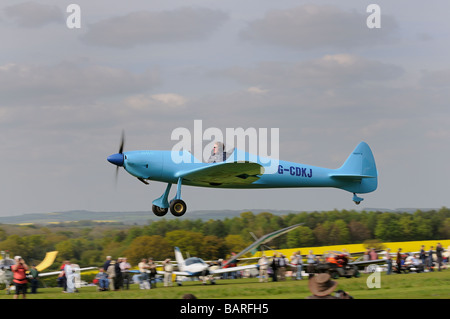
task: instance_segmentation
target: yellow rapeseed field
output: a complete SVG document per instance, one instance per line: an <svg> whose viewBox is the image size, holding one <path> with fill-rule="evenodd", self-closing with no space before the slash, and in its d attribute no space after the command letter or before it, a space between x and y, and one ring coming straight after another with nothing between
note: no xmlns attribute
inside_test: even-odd
<svg viewBox="0 0 450 319"><path fill-rule="evenodd" d="M277 251L269 250L265 251L266 256L272 256L276 252L284 254L288 258L298 251L301 251L301 254L304 255L308 254L311 249L314 254L322 254L327 251L331 250L338 251L342 251L345 249L351 254L364 252L367 248L362 244L345 244L343 245L338 245L315 247L302 247L298 248L275 250ZM428 251L432 245L434 248L439 241L444 249L450 250L450 239L445 240L438 240L418 241L396 242L391 242L383 243L386 249L390 248L392 252L397 252L398 248L402 248L402 252L415 252L420 251L421 245L425 245L425 250ZM259 251L252 257L260 257L263 253Z"/></svg>

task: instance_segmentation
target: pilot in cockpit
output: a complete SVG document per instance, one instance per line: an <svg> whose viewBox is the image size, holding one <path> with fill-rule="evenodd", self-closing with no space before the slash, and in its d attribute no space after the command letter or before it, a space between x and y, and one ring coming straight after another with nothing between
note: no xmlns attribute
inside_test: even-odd
<svg viewBox="0 0 450 319"><path fill-rule="evenodd" d="M208 159L208 163L214 163L221 162L225 161L226 157L225 147L223 143L221 142L216 142L214 145L210 158Z"/></svg>

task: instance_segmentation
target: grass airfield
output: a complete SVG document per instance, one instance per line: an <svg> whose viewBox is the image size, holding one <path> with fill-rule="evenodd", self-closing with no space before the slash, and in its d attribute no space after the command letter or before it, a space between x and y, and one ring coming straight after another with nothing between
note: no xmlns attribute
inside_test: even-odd
<svg viewBox="0 0 450 319"><path fill-rule="evenodd" d="M94 286L80 288L78 293L67 294L61 292L61 288L40 288L37 294L28 294L27 299L165 299L181 299L184 294L189 293L193 294L199 299L304 299L310 295L307 279L296 281L289 279L282 282L273 282L261 283L255 278L247 279L217 280L215 285L203 285L198 281L192 281L184 282L182 286L164 287L160 282L156 289L146 290L140 290L138 284L131 284L129 290L99 292ZM444 270L440 272L397 274L387 275L383 272L380 278L381 288L369 288L366 284L369 274L362 274L360 278L338 278L338 288L346 291L356 299L450 299L450 270ZM0 294L0 299L13 299L13 295L6 295L4 290Z"/></svg>

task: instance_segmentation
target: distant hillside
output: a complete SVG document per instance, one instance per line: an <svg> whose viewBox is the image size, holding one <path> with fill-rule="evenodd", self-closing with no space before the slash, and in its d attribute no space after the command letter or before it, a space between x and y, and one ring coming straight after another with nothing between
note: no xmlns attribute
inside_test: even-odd
<svg viewBox="0 0 450 319"><path fill-rule="evenodd" d="M23 224L27 223L36 224L63 223L64 222L83 221L115 222L127 225L144 225L153 220L159 220L162 218L156 216L150 211L124 212L98 212L79 210L74 211L26 214L15 216L0 217L0 224ZM301 211L285 210L278 210L247 209L243 210L207 210L189 211L181 218L186 219L199 219L204 220L215 219L213 220L237 217L242 213L250 211L255 214L263 212L269 212L275 215L285 215L291 213L298 213ZM405 212L412 213L418 210L413 208L391 209L365 208L365 211L400 212ZM178 218L173 216L169 212L164 218L169 220ZM423 211L429 211L434 209L420 209Z"/></svg>
<svg viewBox="0 0 450 319"><path fill-rule="evenodd" d="M162 219L156 216L150 211L126 212L96 212L79 210L81 211L71 211L61 212L43 213L27 214L15 216L0 217L0 224L23 224L27 223L36 224L58 223L67 222L87 220L91 221L114 222L122 223L128 225L133 224L142 225L146 224L150 221ZM280 215L292 213L292 211L287 211L259 210L211 210L189 211L181 218L190 219L199 219L203 220L232 218L240 215L242 212L251 211L255 214L263 212L269 212L275 215ZM169 219L178 219L169 213L164 218Z"/></svg>

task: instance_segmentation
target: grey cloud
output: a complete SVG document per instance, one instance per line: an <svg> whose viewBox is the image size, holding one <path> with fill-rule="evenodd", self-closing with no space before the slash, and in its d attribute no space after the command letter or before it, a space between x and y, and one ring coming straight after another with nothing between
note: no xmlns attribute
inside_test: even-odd
<svg viewBox="0 0 450 319"><path fill-rule="evenodd" d="M367 59L355 55L341 54L335 55L327 55L322 58L294 63L272 62L267 62L259 63L255 68L250 68L236 67L213 73L231 77L249 85L263 85L265 89L271 87L280 88L303 88L307 87L324 88L333 88L359 84L370 81L383 81L395 79L402 75L404 71L401 67L395 65Z"/></svg>
<svg viewBox="0 0 450 319"><path fill-rule="evenodd" d="M365 22L370 13L361 13L354 11L344 11L334 6L328 5L315 5L309 4L286 10L275 10L268 12L264 18L252 22L240 34L242 39L258 43L264 43L300 49L331 48L352 48L389 42L393 40L393 35L397 29L397 24L394 18L384 13L381 17L381 29L369 29Z"/></svg>
<svg viewBox="0 0 450 319"><path fill-rule="evenodd" d="M3 9L5 16L9 19L14 20L17 25L23 27L30 28L41 27L51 23L64 21L64 16L62 11L59 7L52 5L46 5L30 1L10 6Z"/></svg>
<svg viewBox="0 0 450 319"><path fill-rule="evenodd" d="M156 70L147 70L138 74L122 69L98 65L84 66L69 62L63 62L56 65L50 66L27 64L8 64L0 66L0 94L2 98L2 105L38 105L73 105L77 103L94 102L99 99L107 99L111 97L142 92L146 92L159 83L159 76Z"/></svg>
<svg viewBox="0 0 450 319"><path fill-rule="evenodd" d="M422 71L422 73L420 81L421 84L427 87L440 88L442 88L450 86L450 69L446 68L447 69L435 70L426 70Z"/></svg>
<svg viewBox="0 0 450 319"><path fill-rule="evenodd" d="M144 44L173 42L178 41L192 41L204 39L208 36L224 22L227 18L227 14L220 11L203 8L190 8L186 7L171 11L153 12L146 11L134 12L122 16L106 19L89 25L87 33L81 38L85 43L90 44L113 47L126 48Z"/></svg>

